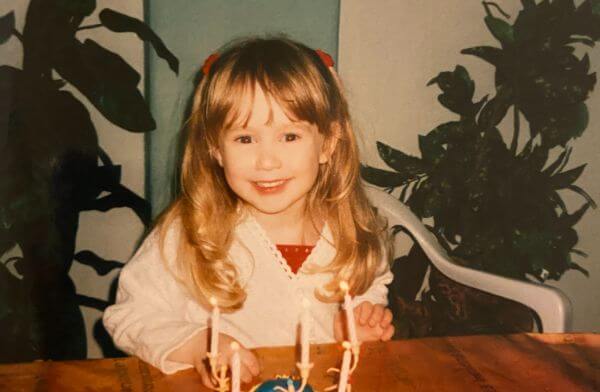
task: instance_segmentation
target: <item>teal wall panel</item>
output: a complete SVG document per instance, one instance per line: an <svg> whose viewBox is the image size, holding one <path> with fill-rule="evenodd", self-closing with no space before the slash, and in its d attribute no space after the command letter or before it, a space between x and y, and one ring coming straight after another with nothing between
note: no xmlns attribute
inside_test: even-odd
<svg viewBox="0 0 600 392"><path fill-rule="evenodd" d="M174 181L175 154L180 126L188 99L193 87L194 75L209 54L232 39L251 35L284 34L315 48L321 48L337 59L339 16L339 0L146 0L146 21L163 40L167 46L180 60L180 76L175 76L163 61L151 49L147 52L146 75L146 91L158 128L146 138L146 197L151 200L155 216L167 205L172 196L172 185Z"/></svg>

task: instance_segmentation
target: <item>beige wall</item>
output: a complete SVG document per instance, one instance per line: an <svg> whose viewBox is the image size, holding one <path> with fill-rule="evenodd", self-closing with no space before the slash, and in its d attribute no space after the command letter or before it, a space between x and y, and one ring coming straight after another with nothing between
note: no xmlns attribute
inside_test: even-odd
<svg viewBox="0 0 600 392"><path fill-rule="evenodd" d="M131 256L137 241L143 230L143 226L130 210L116 209L105 213L97 212L85 212L80 215L80 223L76 251L91 250L103 258L125 262ZM144 195L144 136L125 131L111 124L76 91L69 89L84 103L90 112L98 133L100 145L111 157L114 163L122 165L122 178L121 183L139 195ZM79 39L91 38L108 49L119 54L142 75L141 88L143 87L143 44L134 34L114 33L102 28L81 31L77 34ZM108 299L109 285L118 273L118 269L105 276L98 276L92 268L74 262L70 274L76 285L78 293L101 299ZM143 20L143 0L98 0L96 13L84 20L83 25L98 24L97 13L104 8L110 8ZM102 354L93 337L92 332L93 325L101 316L101 312L88 308L82 308L86 325L88 340L88 358L101 358ZM20 68L22 60L22 52L20 42L14 37L0 48L1 64L9 64ZM0 15L4 15L11 10L15 11L18 31L22 31L29 1L20 0L16 1L5 1L0 4Z"/></svg>
<svg viewBox="0 0 600 392"><path fill-rule="evenodd" d="M341 0L339 70L346 87L354 117L365 138L363 160L370 165L385 168L385 164L379 159L374 143L377 139L412 154L418 155L417 135L426 133L441 123L452 120L454 115L437 102L439 91L436 86L426 87L426 83L440 72L454 69L456 64L463 64L476 82L476 99L494 91L492 67L472 56L461 55L459 50L474 46L498 44L487 30L483 20L485 13L480 1L450 0ZM577 247L589 253L589 259L575 259L590 272L590 279L575 271L568 271L560 281L550 283L560 288L570 297L574 306L574 330L600 332L600 307L595 299L600 293L600 243L597 239L600 226L598 210L591 210L576 227L580 235L580 241ZM596 90L587 102L591 114L590 124L581 138L572 143L573 152L569 168L587 162L588 166L577 184L586 189L596 201L600 203L600 184L593 180L600 171L600 87L596 85ZM499 0L498 4L514 18L520 8L520 0ZM592 70L600 70L600 47L589 51ZM572 208L582 203L580 198L565 193L567 204Z"/></svg>
<svg viewBox="0 0 600 392"><path fill-rule="evenodd" d="M105 259L126 262L131 256L144 229L143 225L131 210L122 208L104 212L85 212L80 215L80 227L77 239L77 251L88 249L93 251ZM87 104L98 133L100 146L106 150L115 164L122 164L122 176L121 183L140 196L144 196L144 134L128 132L110 123L91 106ZM113 33L105 28L81 31L78 35L78 39L92 38L100 44L119 55L139 72L142 78L138 87L143 91L144 81L144 54L142 41L132 33ZM103 277L98 276L92 268L75 262L70 273L78 289L79 293L97 298L107 299L110 284L121 270L115 270ZM97 13L104 8L109 8L143 20L143 0L98 0L96 12L87 19L85 24L93 24L97 22ZM92 335L93 325L103 314L95 309L83 308L88 340L88 358L103 357Z"/></svg>

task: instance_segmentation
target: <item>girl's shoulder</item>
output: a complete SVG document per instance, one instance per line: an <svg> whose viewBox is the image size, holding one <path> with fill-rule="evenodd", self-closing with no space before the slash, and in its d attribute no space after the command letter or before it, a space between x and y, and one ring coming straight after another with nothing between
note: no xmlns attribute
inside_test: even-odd
<svg viewBox="0 0 600 392"><path fill-rule="evenodd" d="M157 225L147 235L133 256L122 269L119 278L119 287L126 292L148 293L149 290L168 298L173 293L179 293L183 291L178 274L177 255L181 224L175 221L167 226L162 227Z"/></svg>
<svg viewBox="0 0 600 392"><path fill-rule="evenodd" d="M143 240L135 253L127 264L129 265L144 261L167 261L168 263L176 257L177 250L182 231L182 227L181 220L177 218L169 222L160 222L153 227Z"/></svg>

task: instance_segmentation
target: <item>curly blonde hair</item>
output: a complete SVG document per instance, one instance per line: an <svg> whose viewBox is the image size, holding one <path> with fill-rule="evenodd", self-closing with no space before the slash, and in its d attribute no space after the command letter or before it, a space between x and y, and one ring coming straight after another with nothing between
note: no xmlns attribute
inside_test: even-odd
<svg viewBox="0 0 600 392"><path fill-rule="evenodd" d="M360 181L360 167L357 142L351 124L347 103L335 73L326 66L315 51L304 45L286 38L253 38L234 42L223 49L195 89L191 113L186 123L187 140L184 149L180 174L180 194L158 221L163 244L167 229L175 220L179 221L181 233L178 249L176 277L185 285L196 300L206 304L209 297L215 297L223 310L230 311L240 308L247 295L239 281L237 269L228 258L234 228L240 218L240 202L226 182L223 171L214 157L221 133L240 120L240 98L249 91L253 93L257 85L280 105L290 117L316 125L331 153L327 164L321 164L316 182L307 196L307 212L314 223L316 214L328 223L337 253L329 266L312 269L310 273L331 272L334 278L323 288L327 295L317 291L317 296L324 301L335 301L340 299L339 281L346 280L353 295L360 295L370 287L376 275L379 263L384 253L382 242L384 227L369 204Z"/></svg>

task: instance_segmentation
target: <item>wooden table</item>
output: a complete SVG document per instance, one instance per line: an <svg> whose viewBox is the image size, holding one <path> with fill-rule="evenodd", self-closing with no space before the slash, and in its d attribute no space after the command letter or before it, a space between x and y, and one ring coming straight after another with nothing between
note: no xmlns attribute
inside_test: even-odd
<svg viewBox="0 0 600 392"><path fill-rule="evenodd" d="M411 391L600 391L600 334L519 334L515 335L435 338L363 344L360 363L352 379L354 392ZM137 358L128 358L57 362L48 361L18 364L0 365L0 391L190 391L199 392L208 390L201 385L199 376L191 369L167 377ZM326 373L327 368L340 365L342 349L337 345L317 345L312 347L311 357L315 364L309 381L319 391L335 382ZM261 377L268 378L294 370L295 350L291 347L279 348L264 348L256 350L263 367ZM250 390L246 384L244 391Z"/></svg>

